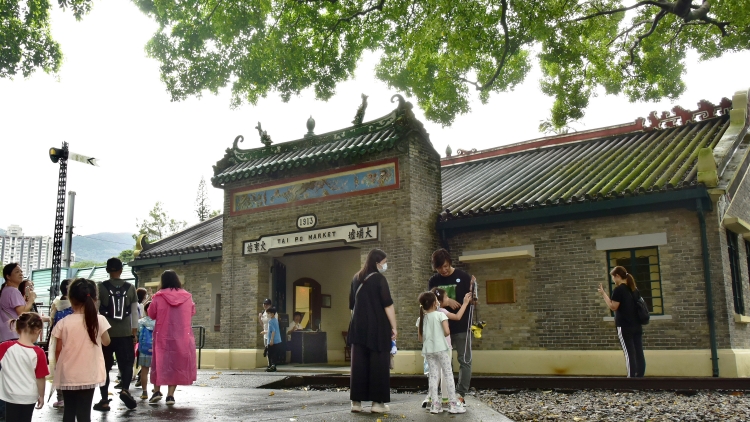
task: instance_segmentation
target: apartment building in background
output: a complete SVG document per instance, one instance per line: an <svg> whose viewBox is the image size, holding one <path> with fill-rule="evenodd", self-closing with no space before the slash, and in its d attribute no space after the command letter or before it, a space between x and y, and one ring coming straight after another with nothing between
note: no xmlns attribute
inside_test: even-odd
<svg viewBox="0 0 750 422"><path fill-rule="evenodd" d="M21 227L17 225L10 225L7 229L5 234L0 237L0 260L3 266L12 262L18 262L24 273L25 277L30 277L32 270L47 268L52 266L52 259L53 239L49 236L25 236Z"/></svg>

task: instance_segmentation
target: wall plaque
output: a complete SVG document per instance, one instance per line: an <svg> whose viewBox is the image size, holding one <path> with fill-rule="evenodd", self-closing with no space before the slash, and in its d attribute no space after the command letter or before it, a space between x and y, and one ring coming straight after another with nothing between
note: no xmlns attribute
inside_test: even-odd
<svg viewBox="0 0 750 422"><path fill-rule="evenodd" d="M250 187L239 188L231 192L230 214L235 215L263 211L290 206L296 206L359 195L375 193L399 188L398 162L396 158L351 166L308 175L287 180L281 183L274 181Z"/></svg>
<svg viewBox="0 0 750 422"><path fill-rule="evenodd" d="M297 218L297 229L307 229L314 228L317 223L317 217L313 213L309 215L304 215Z"/></svg>
<svg viewBox="0 0 750 422"><path fill-rule="evenodd" d="M343 241L347 243L353 243L379 239L379 223L360 225L353 223L349 224L332 227L300 231L289 233L263 236L258 239L243 242L243 255L249 255L266 253L272 250L296 246L339 241Z"/></svg>

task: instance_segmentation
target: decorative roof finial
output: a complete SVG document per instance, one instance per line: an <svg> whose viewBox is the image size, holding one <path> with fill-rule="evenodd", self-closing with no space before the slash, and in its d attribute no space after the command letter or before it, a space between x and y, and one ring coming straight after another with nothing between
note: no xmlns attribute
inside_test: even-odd
<svg viewBox="0 0 750 422"><path fill-rule="evenodd" d="M258 125L254 128L258 130L261 139L260 139L264 146L269 147L272 143L271 137L267 134L267 131L263 130L262 129L261 124L262 123L258 122Z"/></svg>
<svg viewBox="0 0 750 422"><path fill-rule="evenodd" d="M315 136L314 132L313 132L316 123L314 119L313 119L311 115L309 119L308 119L306 124L308 131L304 136L306 138L310 137Z"/></svg>
<svg viewBox="0 0 750 422"><path fill-rule="evenodd" d="M365 111L368 105L367 100L368 96L363 93L362 95L361 93L362 102L358 108L353 121L351 122L355 125L361 125L363 121L365 113Z"/></svg>
<svg viewBox="0 0 750 422"><path fill-rule="evenodd" d="M451 157L452 154L452 150L450 146L448 145L447 145L446 149L445 153L446 151L446 157Z"/></svg>

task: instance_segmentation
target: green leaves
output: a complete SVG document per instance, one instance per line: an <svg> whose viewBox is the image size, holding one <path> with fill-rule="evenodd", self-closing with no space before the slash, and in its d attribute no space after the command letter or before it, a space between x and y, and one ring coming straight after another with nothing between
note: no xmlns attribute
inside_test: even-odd
<svg viewBox="0 0 750 422"><path fill-rule="evenodd" d="M338 83L351 77L364 50L383 52L375 76L399 92L416 97L427 118L449 126L457 115L469 112L473 96L487 103L491 94L509 91L525 80L535 59L543 70L542 91L555 98L549 122L556 130L583 116L591 96L600 88L611 94L626 94L631 101L675 98L686 89L681 80L687 50L696 48L704 59L721 56L722 52L749 49L749 14L731 12L750 10L749 0L728 0L712 6L705 15L686 17L686 10L698 10L698 3L691 9L689 0L678 0L653 5L609 0L577 1L554 0L525 2L502 0L253 0L249 1L215 0L206 1L136 0L138 6L162 25L148 46L148 53L160 61L162 76L174 100L231 85L233 94L232 105L255 102L274 90L285 100L311 86L320 100L331 98ZM722 35L721 24L727 29L727 37Z"/></svg>
<svg viewBox="0 0 750 422"><path fill-rule="evenodd" d="M591 96L603 88L607 94L625 94L630 101L676 98L686 89L682 80L687 52L694 49L702 60L720 57L724 52L750 50L750 0L677 0L645 3L614 0L542 0L536 1L478 0L133 0L136 5L161 26L145 48L148 54L159 61L161 77L174 102L231 86L231 106L253 103L275 91L284 101L311 87L318 99L330 99L339 83L351 78L364 51L382 52L375 76L397 91L415 97L428 119L449 126L457 115L469 112L473 97L487 103L492 94L510 91L525 80L533 62L538 62L542 70L541 90L555 99L549 122L556 130L583 116ZM49 0L0 0L0 77L27 76L39 67L50 73L60 68L61 48L49 37ZM79 18L91 9L91 0L57 0Z"/></svg>

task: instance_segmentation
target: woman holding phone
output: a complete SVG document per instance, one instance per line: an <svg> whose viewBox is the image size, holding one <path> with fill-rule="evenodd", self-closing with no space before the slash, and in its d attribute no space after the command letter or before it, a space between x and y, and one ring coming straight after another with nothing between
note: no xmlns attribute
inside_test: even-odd
<svg viewBox="0 0 750 422"><path fill-rule="evenodd" d="M13 319L17 319L20 315L33 309L36 294L32 288L26 290L26 294L22 294L19 288L24 279L22 270L18 263L11 263L4 266L3 271L4 282L0 288L0 342L8 340L18 339L18 333L10 329L9 325L9 321Z"/></svg>

